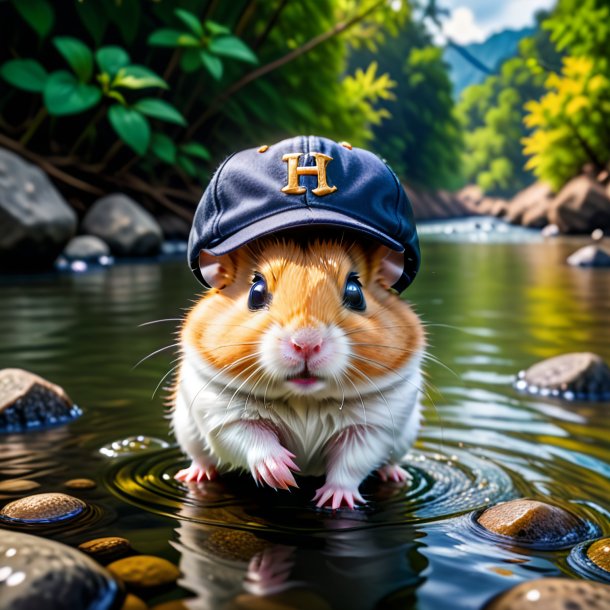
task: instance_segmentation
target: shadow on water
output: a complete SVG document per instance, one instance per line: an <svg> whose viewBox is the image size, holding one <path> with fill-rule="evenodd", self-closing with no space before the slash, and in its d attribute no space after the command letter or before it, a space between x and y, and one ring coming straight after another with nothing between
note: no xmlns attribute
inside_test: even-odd
<svg viewBox="0 0 610 610"><path fill-rule="evenodd" d="M510 385L516 372L545 357L571 351L595 351L610 362L610 271L571 269L563 261L576 246L573 242L453 243L425 237L422 274L407 295L428 325L430 352L446 366L429 363L429 394L425 401L426 424L417 445L404 462L414 481L407 490L370 479L364 485L368 506L354 513L316 510L310 503L317 481L304 481L300 490L290 493L260 490L246 477L230 476L208 485L183 486L172 477L186 462L171 442L161 397L150 398L176 355L172 346L134 368L141 358L174 342L177 323L198 290L185 264L121 265L104 271L0 284L0 367L25 367L60 384L85 411L81 418L62 428L3 437L0 446L0 473L3 479L23 478L40 485L32 492L65 491L64 481L76 477L90 477L99 483L96 489L69 491L89 503L88 511L69 523L23 528L73 545L102 535L124 535L143 553L161 555L181 565L180 596L191 595L191 608L445 608L477 608L510 585L543 575L575 574L567 560L568 548L552 551L503 546L478 535L469 524L471 512L511 497L543 497L562 503L603 533L609 533L610 415L607 404L567 403L517 393ZM141 435L151 440L117 444L117 453L99 451L126 437ZM19 496L3 492L2 503ZM144 322L170 320L140 327Z"/></svg>

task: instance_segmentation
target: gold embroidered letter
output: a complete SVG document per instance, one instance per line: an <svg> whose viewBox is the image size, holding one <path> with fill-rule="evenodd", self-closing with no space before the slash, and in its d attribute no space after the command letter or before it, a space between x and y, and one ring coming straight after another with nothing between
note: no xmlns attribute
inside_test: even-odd
<svg viewBox="0 0 610 610"><path fill-rule="evenodd" d="M290 153L283 156L282 160L288 163L288 184L280 190L287 194L302 194L306 192L306 188L299 185L299 175L317 175L317 187L311 190L314 194L320 197L333 193L337 190L336 186L329 186L327 182L326 167L333 158L322 153L313 152L309 154L315 158L316 166L298 166L299 159L303 153Z"/></svg>

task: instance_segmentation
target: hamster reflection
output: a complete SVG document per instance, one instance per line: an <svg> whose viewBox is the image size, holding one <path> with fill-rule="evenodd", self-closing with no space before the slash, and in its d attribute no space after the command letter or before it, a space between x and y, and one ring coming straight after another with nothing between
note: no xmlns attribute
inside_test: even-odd
<svg viewBox="0 0 610 610"><path fill-rule="evenodd" d="M346 530L342 528L354 526L354 520L346 521L339 515L329 516L319 524L326 528L326 533L298 534L294 533L257 535L241 530L217 528L183 520L177 530L178 542L174 544L181 554L180 567L182 574L180 585L194 593L197 597L186 601L186 606L193 610L233 610L244 608L268 608L304 610L347 608L357 610L410 606L416 586L423 580L419 575L428 563L416 550L422 543L415 540L415 531L410 527Z"/></svg>

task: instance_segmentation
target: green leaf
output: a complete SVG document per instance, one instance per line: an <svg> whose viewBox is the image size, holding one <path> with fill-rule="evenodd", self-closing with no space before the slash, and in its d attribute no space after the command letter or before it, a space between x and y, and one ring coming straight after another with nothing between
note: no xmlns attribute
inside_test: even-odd
<svg viewBox="0 0 610 610"><path fill-rule="evenodd" d="M137 101L132 107L134 109L147 116L168 122L177 124L182 126L186 125L186 121L182 114L173 106L164 100L155 98L146 98Z"/></svg>
<svg viewBox="0 0 610 610"><path fill-rule="evenodd" d="M177 18L178 17L198 38L202 38L205 34L203 27L198 18L192 13L183 9L178 8L174 12Z"/></svg>
<svg viewBox="0 0 610 610"><path fill-rule="evenodd" d="M203 65L215 80L221 80L223 73L223 64L221 59L207 52L202 50L200 53L200 58Z"/></svg>
<svg viewBox="0 0 610 610"><path fill-rule="evenodd" d="M167 83L153 71L143 66L131 65L122 68L118 71L112 85L114 87L124 87L130 89L140 89L154 87L168 89Z"/></svg>
<svg viewBox="0 0 610 610"><path fill-rule="evenodd" d="M230 34L230 29L227 27L214 21L206 20L204 23L205 28L213 35L223 35Z"/></svg>
<svg viewBox="0 0 610 610"><path fill-rule="evenodd" d="M55 16L52 5L46 0L12 0L12 4L21 16L36 33L42 38L46 37L52 29L54 24Z"/></svg>
<svg viewBox="0 0 610 610"><path fill-rule="evenodd" d="M218 55L232 58L241 61L256 64L258 60L253 52L243 41L236 37L232 36L220 36L211 40L208 48L210 52Z"/></svg>
<svg viewBox="0 0 610 610"><path fill-rule="evenodd" d="M148 39L148 44L153 46L172 47L200 47L202 42L190 34L181 31L168 29L159 29L151 34Z"/></svg>
<svg viewBox="0 0 610 610"><path fill-rule="evenodd" d="M189 142L180 146L180 151L187 155L209 161L211 160L211 155L207 149L199 143L195 142Z"/></svg>
<svg viewBox="0 0 610 610"><path fill-rule="evenodd" d="M87 1L83 1L74 3L74 9L77 13L83 25L92 38L96 46L100 45L108 26L109 20L107 13L101 5L95 2Z"/></svg>
<svg viewBox="0 0 610 610"><path fill-rule="evenodd" d="M150 126L146 118L139 112L133 109L118 105L113 105L108 112L108 118L113 128L121 140L131 148L139 155L144 155L148 147L151 137L151 133Z"/></svg>
<svg viewBox="0 0 610 610"><path fill-rule="evenodd" d="M99 68L113 78L119 70L130 63L130 58L127 52L123 48L116 46L105 46L96 51L95 58Z"/></svg>
<svg viewBox="0 0 610 610"><path fill-rule="evenodd" d="M179 155L177 158L177 162L178 166L186 172L186 174L192 177L197 177L197 167L189 158L185 156Z"/></svg>
<svg viewBox="0 0 610 610"><path fill-rule="evenodd" d="M104 11L120 32L124 42L130 46L138 33L141 20L141 4L145 4L140 0L115 0L111 2L107 1L99 3L103 6Z"/></svg>
<svg viewBox="0 0 610 610"><path fill-rule="evenodd" d="M102 96L101 90L98 87L80 82L76 79L74 75L64 70L57 71L49 75L46 81L44 89L44 102L47 109L51 115L58 116L75 114L83 112L93 107L98 104Z"/></svg>
<svg viewBox="0 0 610 610"><path fill-rule="evenodd" d="M42 93L48 74L41 64L34 60L26 59L16 59L5 62L0 68L0 74L5 80L16 88L31 92Z"/></svg>
<svg viewBox="0 0 610 610"><path fill-rule="evenodd" d="M200 54L200 49L190 48L189 49L185 49L181 56L180 61L180 65L183 71L188 73L193 72L201 67L202 64Z"/></svg>
<svg viewBox="0 0 610 610"><path fill-rule="evenodd" d="M66 60L74 72L82 82L86 82L90 80L93 70L93 56L91 51L84 43L77 39L70 37L54 37L53 43L61 54Z"/></svg>
<svg viewBox="0 0 610 610"><path fill-rule="evenodd" d="M151 150L154 155L163 161L169 164L174 164L176 160L176 147L173 141L167 135L160 133L153 133L151 138L150 145Z"/></svg>

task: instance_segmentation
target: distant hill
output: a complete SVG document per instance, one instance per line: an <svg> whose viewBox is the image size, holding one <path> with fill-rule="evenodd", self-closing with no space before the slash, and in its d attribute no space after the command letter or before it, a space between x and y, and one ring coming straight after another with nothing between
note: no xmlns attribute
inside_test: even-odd
<svg viewBox="0 0 610 610"><path fill-rule="evenodd" d="M463 45L466 50L488 68L495 71L498 66L505 60L517 54L519 41L523 38L531 35L535 32L535 28L525 28L518 30L504 30L491 36L483 42ZM458 98L463 89L473 84L481 83L487 75L478 69L451 47L445 47L444 58L450 67L450 77L454 86L454 98Z"/></svg>

